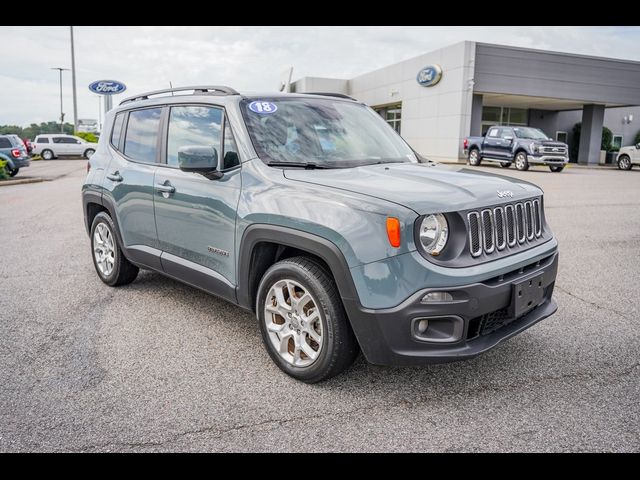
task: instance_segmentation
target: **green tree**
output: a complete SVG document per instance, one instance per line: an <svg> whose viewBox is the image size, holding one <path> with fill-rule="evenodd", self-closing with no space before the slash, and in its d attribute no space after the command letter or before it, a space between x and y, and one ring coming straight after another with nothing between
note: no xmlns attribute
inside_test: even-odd
<svg viewBox="0 0 640 480"><path fill-rule="evenodd" d="M581 131L581 122L577 122L574 126L572 130L572 135L570 145L570 157L573 161L577 161L578 157L579 148ZM612 148L612 143L613 135L610 129L604 126L602 132L601 146L601 150L610 151Z"/></svg>
<svg viewBox="0 0 640 480"><path fill-rule="evenodd" d="M0 134L16 134L23 138L33 140L38 134L60 133L60 124L54 121L47 122L42 122L39 124L32 123L28 127L24 128L14 125L0 125ZM74 126L69 123L64 123L64 133L69 134L73 134Z"/></svg>

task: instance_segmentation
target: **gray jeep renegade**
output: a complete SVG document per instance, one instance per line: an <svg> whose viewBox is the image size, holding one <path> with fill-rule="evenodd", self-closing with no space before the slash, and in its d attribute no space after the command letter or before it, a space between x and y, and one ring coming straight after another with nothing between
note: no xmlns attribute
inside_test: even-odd
<svg viewBox="0 0 640 480"><path fill-rule="evenodd" d="M84 213L94 265L101 281L113 287L134 281L140 268L150 269L213 294L256 314L268 354L284 372L304 382L317 382L336 375L350 365L360 350L373 364L394 365L456 361L475 357L554 313L558 309L552 297L558 262L557 243L545 220L542 191L529 182L436 164L420 158L372 109L346 96L327 94L289 94L243 95L228 87L206 86L157 91L126 99L109 115L82 189Z"/></svg>

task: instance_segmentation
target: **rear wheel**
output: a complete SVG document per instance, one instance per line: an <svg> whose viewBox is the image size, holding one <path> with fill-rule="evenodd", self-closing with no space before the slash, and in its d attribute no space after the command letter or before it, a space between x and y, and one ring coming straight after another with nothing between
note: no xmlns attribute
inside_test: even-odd
<svg viewBox="0 0 640 480"><path fill-rule="evenodd" d="M43 150L41 155L44 160L52 160L54 157L54 155L52 151L48 149L44 149L46 150Z"/></svg>
<svg viewBox="0 0 640 480"><path fill-rule="evenodd" d="M10 168L8 165L4 167L7 173L10 177L13 177L17 175L19 171L19 168Z"/></svg>
<svg viewBox="0 0 640 480"><path fill-rule="evenodd" d="M515 163L517 170L521 171L525 171L529 169L529 165L526 153L521 151L516 154L515 159Z"/></svg>
<svg viewBox="0 0 640 480"><path fill-rule="evenodd" d="M563 171L564 167L565 166L551 166L549 167L551 171L551 172L558 173Z"/></svg>
<svg viewBox="0 0 640 480"><path fill-rule="evenodd" d="M618 168L622 170L631 170L632 166L632 164L629 156L627 155L623 155L619 157L618 162Z"/></svg>
<svg viewBox="0 0 640 480"><path fill-rule="evenodd" d="M309 383L315 383L335 376L350 366L358 353L358 345L350 326L335 284L331 276L322 265L306 257L295 257L278 262L268 269L260 282L256 303L256 309L264 343L271 358L285 373L299 380Z"/></svg>
<svg viewBox="0 0 640 480"><path fill-rule="evenodd" d="M503 168L509 168L511 166L511 162L500 162L500 166Z"/></svg>
<svg viewBox="0 0 640 480"><path fill-rule="evenodd" d="M468 160L470 165L475 166L479 166L481 163L481 158L478 149L474 148L469 151Z"/></svg>
<svg viewBox="0 0 640 480"><path fill-rule="evenodd" d="M110 216L106 212L101 212L96 215L92 224L91 233L91 246L93 262L97 273L101 280L108 285L113 286L118 286L130 283L138 276L139 268L132 264L124 257L115 232L115 226Z"/></svg>

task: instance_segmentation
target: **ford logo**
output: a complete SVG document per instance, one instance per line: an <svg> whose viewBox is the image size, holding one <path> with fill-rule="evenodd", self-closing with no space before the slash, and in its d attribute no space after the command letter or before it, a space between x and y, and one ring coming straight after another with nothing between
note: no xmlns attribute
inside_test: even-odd
<svg viewBox="0 0 640 480"><path fill-rule="evenodd" d="M126 90L126 85L120 82L112 80L101 80L93 82L89 86L89 90L95 93L102 95L113 95L121 93Z"/></svg>
<svg viewBox="0 0 640 480"><path fill-rule="evenodd" d="M439 65L436 64L425 67L418 72L416 79L418 83L422 86L426 87L430 87L436 85L440 80L442 76L442 69Z"/></svg>

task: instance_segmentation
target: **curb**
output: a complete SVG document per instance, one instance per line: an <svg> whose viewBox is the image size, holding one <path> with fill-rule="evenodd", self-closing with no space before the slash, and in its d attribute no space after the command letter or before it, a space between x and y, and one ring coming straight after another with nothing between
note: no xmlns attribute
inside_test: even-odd
<svg viewBox="0 0 640 480"><path fill-rule="evenodd" d="M5 186L18 185L23 184L38 183L47 181L51 181L51 179L44 178L40 177L34 177L32 178L27 178L23 179L11 180L0 181L0 187Z"/></svg>

